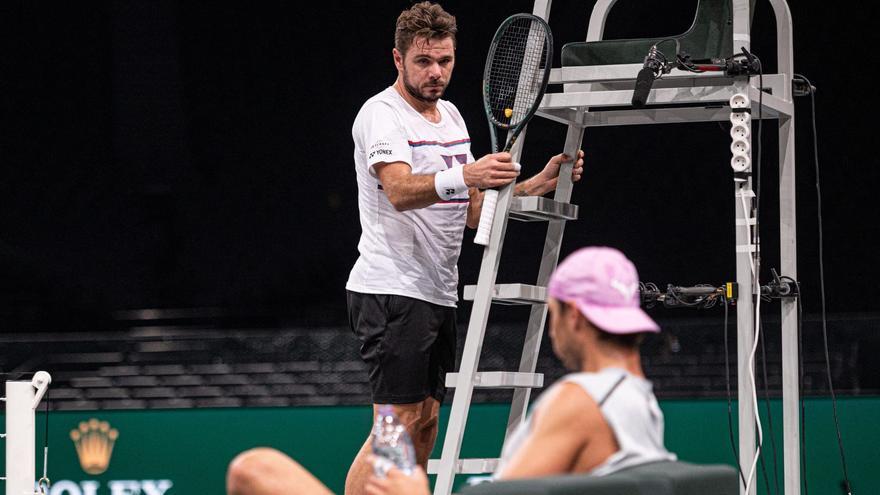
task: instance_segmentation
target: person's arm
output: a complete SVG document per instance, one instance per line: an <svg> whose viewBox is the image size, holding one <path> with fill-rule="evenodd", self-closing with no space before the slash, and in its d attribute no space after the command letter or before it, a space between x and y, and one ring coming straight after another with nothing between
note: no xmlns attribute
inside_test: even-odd
<svg viewBox="0 0 880 495"><path fill-rule="evenodd" d="M413 174L410 165L404 162L396 162L384 163L373 165L377 175L389 200L398 212L412 209L423 208L440 201L435 185L435 175L419 175ZM509 153L496 153L485 156L474 162L462 166L462 173L465 185L471 188L486 188L499 187L509 183L516 179L518 172L511 162Z"/></svg>
<svg viewBox="0 0 880 495"><path fill-rule="evenodd" d="M514 190L514 196L530 196L535 195L542 196L556 189L558 181L558 176L562 163L571 160L564 154L559 154L552 157L542 171L530 178L517 183ZM470 201L467 216L467 226L472 229L477 229L479 222L484 193L472 187L469 191ZM578 159L573 166L571 176L573 182L581 181L583 171L583 150L578 150Z"/></svg>
<svg viewBox="0 0 880 495"><path fill-rule="evenodd" d="M466 224L468 228L475 229L478 227L479 223L484 193L477 188L469 188L469 200Z"/></svg>
<svg viewBox="0 0 880 495"><path fill-rule="evenodd" d="M510 479L536 477L569 473L594 434L605 423L597 404L581 387L571 383L564 383L543 403L532 420L532 429L523 444L515 453L499 475L499 479Z"/></svg>
<svg viewBox="0 0 880 495"><path fill-rule="evenodd" d="M542 196L555 190L557 186L561 164L572 160L566 155L562 153L550 158L547 164L542 171L528 179L517 183L514 193L515 196ZM579 150L577 159L572 168L571 178L573 183L581 179L583 172L583 151Z"/></svg>

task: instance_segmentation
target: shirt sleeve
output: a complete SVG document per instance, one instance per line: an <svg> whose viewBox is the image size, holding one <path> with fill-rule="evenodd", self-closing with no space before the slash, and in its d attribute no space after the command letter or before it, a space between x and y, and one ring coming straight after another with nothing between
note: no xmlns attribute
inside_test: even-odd
<svg viewBox="0 0 880 495"><path fill-rule="evenodd" d="M412 166L412 151L396 112L388 104L377 102L364 109L363 118L360 123L367 163L371 175L376 176L374 165L382 163L404 162Z"/></svg>

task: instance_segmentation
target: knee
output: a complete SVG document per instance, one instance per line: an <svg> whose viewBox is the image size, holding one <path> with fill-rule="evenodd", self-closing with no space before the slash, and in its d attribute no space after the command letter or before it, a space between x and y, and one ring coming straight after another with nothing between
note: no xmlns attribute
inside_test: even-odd
<svg viewBox="0 0 880 495"><path fill-rule="evenodd" d="M254 448L241 453L232 460L228 466L226 480L228 495L242 495L256 492L258 485L274 472L274 467L284 455L275 449L267 448Z"/></svg>

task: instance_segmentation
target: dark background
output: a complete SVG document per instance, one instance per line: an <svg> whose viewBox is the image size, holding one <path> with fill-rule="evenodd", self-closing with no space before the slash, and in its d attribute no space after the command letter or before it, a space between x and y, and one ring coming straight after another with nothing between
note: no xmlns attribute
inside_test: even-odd
<svg viewBox="0 0 880 495"><path fill-rule="evenodd" d="M96 329L113 326L113 314L122 309L212 307L234 314L289 321L344 323L344 284L355 257L359 228L350 128L361 103L393 82L396 75L391 58L395 18L411 2L226 2L116 1L63 3L19 1L0 5L0 321L8 329ZM727 130L717 123L586 130L586 172L571 201L581 206L581 220L567 226L564 253L589 243L618 246L636 262L643 280L661 284L721 283L734 277L733 191ZM874 257L878 229L874 197L878 176L870 73L877 43L875 6L864 5L853 11L793 1L795 67L820 89L816 97L822 181L828 311L835 313L875 312L874 290L880 271ZM459 20L457 67L447 98L456 103L469 124L475 156L488 152L489 143L479 90L485 53L496 26L509 14L531 10L531 2L444 2ZM808 97L797 100L798 231L799 267L807 312L819 311L817 208ZM621 0L608 19L606 38L661 36L685 31L692 20L695 1L664 2ZM778 261L777 143L774 120L764 125L761 211L764 278ZM535 278L546 226L513 224L509 229L499 280L531 283ZM559 48L564 42L584 40L592 2L556 0L549 20ZM534 173L564 144L564 126L539 119L530 128L523 162L527 173ZM776 72L773 9L762 0L756 9L752 47L769 72ZM481 251L466 238L460 263L462 283L475 283Z"/></svg>

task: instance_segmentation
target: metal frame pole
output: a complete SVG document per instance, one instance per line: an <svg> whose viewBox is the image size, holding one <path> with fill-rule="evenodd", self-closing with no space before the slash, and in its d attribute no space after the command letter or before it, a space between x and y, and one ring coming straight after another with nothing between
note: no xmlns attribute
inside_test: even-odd
<svg viewBox="0 0 880 495"><path fill-rule="evenodd" d="M785 495L800 495L801 489L800 454L800 424L799 407L800 395L799 384L798 313L797 308L798 300L784 298L781 302L783 426L784 437L783 442L784 490ZM789 114L779 118L779 187L780 209L780 261L782 274L797 280L797 256L795 160L795 112L792 104ZM793 102L792 86L793 68L793 31L790 8L785 0L770 0L776 19L777 43L777 72L783 76L782 99L788 102Z"/></svg>
<svg viewBox="0 0 880 495"><path fill-rule="evenodd" d="M35 460L35 417L32 405L35 399L35 389L30 381L6 381L6 388L6 482L5 495L34 495L36 465Z"/></svg>
<svg viewBox="0 0 880 495"><path fill-rule="evenodd" d="M740 289L740 296L737 302L737 341L738 387L739 460L741 468L747 477L755 458L756 443L755 434L755 404L751 388L755 386L754 379L754 367L750 367L749 358L755 342L755 316L753 300L755 280L759 274L753 274L754 253L752 249L752 219L753 199L752 182L751 178L736 185L736 267L737 279ZM749 0L733 0L733 50L738 53L742 47L751 50L750 25L751 20ZM748 95L749 81L733 83L739 93ZM743 486L740 490L744 495L752 495L756 492L754 482L747 494ZM745 198L745 210L742 204Z"/></svg>
<svg viewBox="0 0 880 495"><path fill-rule="evenodd" d="M51 376L46 371L37 371L30 381L6 381L5 439L6 443L5 482L6 488L5 495L34 495L36 486L35 477L36 466L35 455L35 412L51 381Z"/></svg>
<svg viewBox="0 0 880 495"><path fill-rule="evenodd" d="M789 495L799 495L801 490L800 455L800 423L799 408L800 392L799 387L798 300L784 297L781 301L783 437L784 494ZM794 116L779 121L780 165L779 169L780 207L780 259L782 274L797 280L796 218L795 195L794 134Z"/></svg>
<svg viewBox="0 0 880 495"><path fill-rule="evenodd" d="M739 431L739 460L741 468L746 477L755 457L755 405L752 394L754 368L749 366L749 359L755 340L754 304L753 300L754 278L752 274L753 251L754 247L751 241L751 213L754 194L752 190L751 179L735 185L736 233L736 279L739 286L739 298L737 302L738 419ZM754 495L754 483L748 495ZM746 209L741 204L745 197ZM745 493L745 488L741 486L741 493Z"/></svg>

